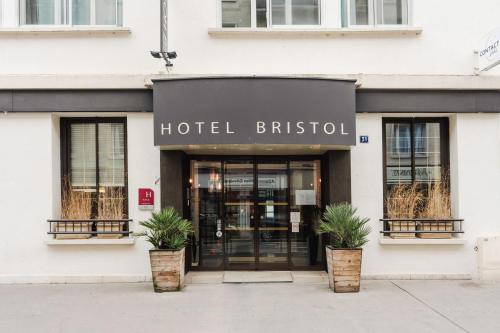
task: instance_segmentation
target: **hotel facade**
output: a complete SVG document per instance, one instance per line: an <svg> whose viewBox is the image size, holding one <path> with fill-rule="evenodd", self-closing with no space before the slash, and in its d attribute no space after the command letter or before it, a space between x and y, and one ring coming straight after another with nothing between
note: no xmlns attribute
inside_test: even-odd
<svg viewBox="0 0 500 333"><path fill-rule="evenodd" d="M0 283L145 281L151 278L147 243L130 233L140 230L139 222L150 217L151 212L171 205L193 222L196 230L186 250L186 271L229 270L325 270L324 249L327 240L315 233L314 225L322 209L330 203L350 202L370 223L372 231L363 253L363 278L442 279L499 279L500 273L500 69L498 17L500 5L497 1L325 0L172 0L160 11L160 0L0 0L0 219L4 234L0 246ZM395 189L415 190L421 195L413 212L394 217ZM431 189L439 187L448 198L449 215L437 217L423 214ZM166 66L161 51L168 45L169 56L172 66Z"/></svg>

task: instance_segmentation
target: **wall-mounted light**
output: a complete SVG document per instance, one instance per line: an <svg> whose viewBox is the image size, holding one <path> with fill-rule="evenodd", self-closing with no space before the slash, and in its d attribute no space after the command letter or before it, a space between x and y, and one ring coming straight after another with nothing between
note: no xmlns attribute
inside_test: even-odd
<svg viewBox="0 0 500 333"><path fill-rule="evenodd" d="M173 59L176 59L177 57L177 53L174 51L167 52L155 51L150 51L150 53L154 58L159 59L164 59L167 67L172 67L173 65L171 61L169 60Z"/></svg>

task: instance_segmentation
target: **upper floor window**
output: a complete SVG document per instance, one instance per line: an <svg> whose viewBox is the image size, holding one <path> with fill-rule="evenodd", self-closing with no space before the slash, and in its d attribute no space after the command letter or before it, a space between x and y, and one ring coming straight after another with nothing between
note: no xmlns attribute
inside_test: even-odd
<svg viewBox="0 0 500 333"><path fill-rule="evenodd" d="M342 0L342 13L343 20L342 24L345 28L347 26L368 25L409 25L410 1L412 0Z"/></svg>
<svg viewBox="0 0 500 333"><path fill-rule="evenodd" d="M274 26L293 26L299 25L303 26L320 24L320 0L221 0L221 20L223 28L264 28Z"/></svg>
<svg viewBox="0 0 500 333"><path fill-rule="evenodd" d="M114 25L118 26L122 25L122 0L20 0L20 18L21 24L30 25Z"/></svg>

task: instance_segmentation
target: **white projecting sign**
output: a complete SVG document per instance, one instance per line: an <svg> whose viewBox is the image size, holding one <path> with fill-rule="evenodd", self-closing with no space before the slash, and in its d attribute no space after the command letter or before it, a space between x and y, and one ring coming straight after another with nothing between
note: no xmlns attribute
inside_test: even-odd
<svg viewBox="0 0 500 333"><path fill-rule="evenodd" d="M500 64L500 28L497 28L489 33L484 37L481 40L475 53L477 54L477 65L475 69L476 73L489 70L499 64Z"/></svg>

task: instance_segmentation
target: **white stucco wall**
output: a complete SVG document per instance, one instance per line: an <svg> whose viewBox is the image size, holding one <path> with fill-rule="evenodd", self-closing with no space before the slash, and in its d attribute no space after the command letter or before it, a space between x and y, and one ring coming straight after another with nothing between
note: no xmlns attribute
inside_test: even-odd
<svg viewBox="0 0 500 333"><path fill-rule="evenodd" d="M500 116L496 114L459 114L450 116L450 161L454 217L463 218L466 244L462 245L383 245L379 243L381 225L379 220L383 215L383 165L382 142L382 114L357 114L357 134L370 136L370 144L359 144L352 149L352 193L353 205L358 207L360 214L370 218L373 231L364 252L363 272L366 276L377 277L471 277L477 273L476 253L474 249L478 237L500 236Z"/></svg>
<svg viewBox="0 0 500 333"><path fill-rule="evenodd" d="M139 239L132 245L80 245L50 246L45 243L48 239L46 219L58 217L60 196L59 179L59 116L45 114L0 114L0 156L7 156L0 165L0 206L2 210L1 223L6 235L0 243L0 282L77 282L100 281L139 281L149 278L148 244ZM373 231L364 252L363 275L369 278L399 277L403 278L470 277L476 273L476 253L474 249L478 237L500 236L500 148L500 114L459 114L450 116L450 139L453 207L456 217L465 219L464 225L466 245L381 245L379 241L381 225L378 220L383 216L382 122L383 114L358 114L357 119L357 134L369 136L370 142L352 147L352 199L360 214L370 218ZM149 212L136 209L138 187L149 187L155 190L156 207L160 207L160 187L154 184L160 173L159 151L153 144L152 130L153 124L152 114L127 114L128 140L129 203L130 216L134 221L132 228L137 230L137 221L148 218Z"/></svg>
<svg viewBox="0 0 500 333"><path fill-rule="evenodd" d="M306 36L302 35L261 37L254 36L216 37L209 36L208 29L218 27L217 0L169 0L169 25L170 49L177 51L179 56L171 72L175 74L275 74L436 74L473 75L473 52L480 38L498 25L499 2L494 0L468 1L442 0L413 0L413 26L422 27L423 31L419 36L404 35L344 36L330 37ZM162 62L151 57L149 51L159 49L159 0L124 0L123 5L123 26L130 28L130 34L47 33L39 34L31 33L13 34L0 31L0 63L9 65L0 66L0 74L149 74L164 70ZM340 0L322 0L323 28L338 28L340 24ZM17 0L4 0L4 30L18 27Z"/></svg>
<svg viewBox="0 0 500 333"><path fill-rule="evenodd" d="M47 245L46 241L51 238L46 233L48 229L46 219L59 218L60 189L59 126L59 117L46 113L41 114L0 114L0 156L2 156L0 167L0 199L1 215L0 219L5 236L0 243L0 282L74 282L97 281L139 281L149 277L150 273L148 253L149 245L139 239L132 245ZM155 185L155 181L159 174L159 150L154 147L152 134L153 122L152 114L130 114L127 116L128 138L129 207L130 217L134 222L131 229L136 230L138 221L146 218L151 214L137 209L137 193L139 187L147 187L155 190L156 207L160 207L160 198L159 185Z"/></svg>
<svg viewBox="0 0 500 333"><path fill-rule="evenodd" d="M368 88L399 87L409 80L413 89L430 86L434 89L486 89L499 89L500 67L478 77L473 76L473 51L479 38L498 25L499 1L414 0L413 25L423 28L421 35L392 35L319 37L311 35L214 37L208 34L209 29L217 26L217 0L170 0L170 49L177 51L179 56L169 73L177 75L341 75L374 74L368 80ZM104 280L139 280L149 276L148 245L139 240L133 245L107 246L47 246L47 219L58 217L60 196L59 114L0 114L0 219L5 235L0 243L0 282L45 281L78 281L100 277ZM370 136L370 143L352 147L352 184L353 202L361 214L371 218L373 233L364 253L363 274L370 276L421 276L438 274L461 276L474 274L476 262L474 248L476 237L500 235L500 114L467 114L450 116L450 151L453 206L456 217L465 219L466 245L382 245L378 242L380 226L378 219L383 216L382 114L358 114L357 134ZM145 76L165 71L162 61L153 59L148 51L159 49L159 0L124 0L124 25L131 33L46 33L18 32L17 0L2 0L2 25L0 31L0 89L15 89L36 88L127 88L132 81L135 88L145 87ZM137 189L144 186L155 189L158 208L160 198L159 185L153 184L159 176L159 150L153 146L153 119L151 114L128 114L129 211L135 225L150 214L136 209ZM322 0L324 28L339 28L339 13L326 14L338 10L340 0Z"/></svg>

